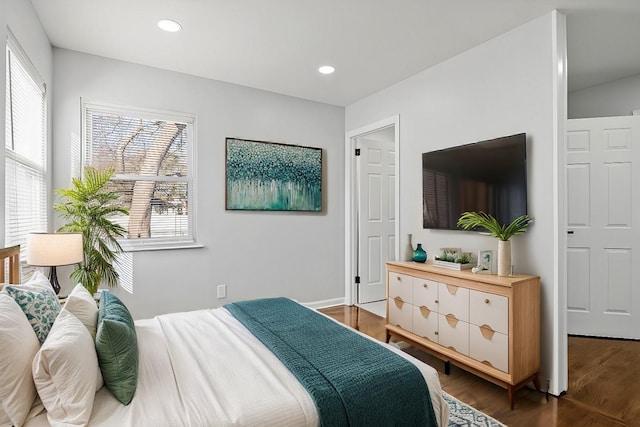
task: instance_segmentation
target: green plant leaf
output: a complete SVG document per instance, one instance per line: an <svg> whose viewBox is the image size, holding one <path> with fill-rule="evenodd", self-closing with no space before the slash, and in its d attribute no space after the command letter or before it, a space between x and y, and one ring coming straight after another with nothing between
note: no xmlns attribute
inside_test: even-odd
<svg viewBox="0 0 640 427"><path fill-rule="evenodd" d="M71 274L71 278L77 283L83 284L89 292L95 293L99 287L103 283L110 287L117 286L120 280L113 264L122 249L117 239L126 235L126 230L109 219L115 215L128 215L128 210L119 205L119 195L106 189L107 184L114 173L113 169L100 170L90 167L85 167L83 179L77 178L72 178L72 187L68 189L56 189L55 193L60 196L60 203L54 205L54 209L68 222L58 229L67 232L81 232L83 236L83 247L84 259Z"/></svg>
<svg viewBox="0 0 640 427"><path fill-rule="evenodd" d="M507 225L501 225L496 218L491 215L481 211L482 212L464 212L460 217L457 224L460 228L467 230L473 230L479 228L483 228L496 238L505 241L509 240L512 236L526 232L528 225L534 220L527 215L523 215L515 219Z"/></svg>

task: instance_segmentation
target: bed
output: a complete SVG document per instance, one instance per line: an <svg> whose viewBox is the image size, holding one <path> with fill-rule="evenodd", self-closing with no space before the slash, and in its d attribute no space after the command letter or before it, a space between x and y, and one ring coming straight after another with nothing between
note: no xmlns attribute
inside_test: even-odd
<svg viewBox="0 0 640 427"><path fill-rule="evenodd" d="M0 270L0 286L5 283L19 283L19 267L20 245L6 248L0 248L0 260L2 260L2 268ZM8 271L8 275L5 278L5 267Z"/></svg>
<svg viewBox="0 0 640 427"><path fill-rule="evenodd" d="M290 367L263 335L238 314L238 310L257 304L280 317L288 310L294 310L286 318L304 318L303 323L318 323L359 340L409 364L418 372L427 388L426 397L433 411L436 426L447 426L449 407L442 397L437 371L392 346L380 343L313 310L287 299L256 300L249 303L239 302L225 307L162 315L133 322L136 340L137 376L132 397L128 404L123 404L119 394L92 377L97 365L103 364L100 355L87 364L75 358L90 350L87 345L81 352L68 343L72 334L66 328L83 317L67 313L67 305L74 304L73 293L84 290L76 287L55 320L48 335L37 351L32 368L33 380L38 384L44 371L36 369L47 356L53 336L62 337L65 354L51 357L73 371L64 375L62 387L69 387L67 377L83 371L82 379L91 384L73 385L72 398L82 402L75 407L67 403L65 416L74 411L82 414L70 425L111 426L268 426L362 425L361 418L347 423L329 419L319 403L324 400L308 388L298 371L307 372L309 367L297 361ZM24 425L30 427L47 426L58 423L50 421L53 410L48 412L37 397L29 409ZM399 392L385 394L383 399L390 408L400 405L408 399L410 388L401 383ZM306 326L300 323L266 320L266 328L273 324L288 326L280 328L290 335ZM57 389L37 388L37 393L50 405L64 393ZM366 388L348 391L366 401L378 393ZM323 353L325 360L332 360L333 345L319 344L324 351L309 349L310 353ZM344 376L347 384L351 384L351 374L334 365L328 376ZM110 292L105 304L104 293L99 315L113 302L125 306ZM397 425L411 425L411 414L404 412L403 418L393 422ZM77 335L86 344L88 326L84 323ZM312 343L307 342L293 352L297 358ZM0 295L0 308L9 306L8 297ZM101 326L97 326L97 337L91 337L97 350ZM6 361L0 361L0 375L7 369ZM260 321L264 316L257 311L253 316ZM11 399L5 395L0 390L0 399ZM25 287L34 287L33 283L24 283ZM0 312L0 321L7 321ZM345 405L352 405L347 396ZM0 323L0 336L4 331Z"/></svg>

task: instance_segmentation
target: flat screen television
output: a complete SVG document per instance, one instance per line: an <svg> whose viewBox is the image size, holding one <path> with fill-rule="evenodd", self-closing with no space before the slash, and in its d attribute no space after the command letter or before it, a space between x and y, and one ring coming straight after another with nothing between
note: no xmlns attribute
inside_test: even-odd
<svg viewBox="0 0 640 427"><path fill-rule="evenodd" d="M502 224L509 223L516 218L527 213L526 133L514 135L483 141L425 153L422 154L423 200L423 229L434 229L458 230L457 220L464 211L482 211L492 215Z"/></svg>

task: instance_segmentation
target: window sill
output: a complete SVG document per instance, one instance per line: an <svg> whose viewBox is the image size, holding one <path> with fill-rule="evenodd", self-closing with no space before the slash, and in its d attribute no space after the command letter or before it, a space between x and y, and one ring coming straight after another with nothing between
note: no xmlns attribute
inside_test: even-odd
<svg viewBox="0 0 640 427"><path fill-rule="evenodd" d="M161 250L191 249L203 248L204 245L193 242L133 242L125 240L119 242L124 252L154 251Z"/></svg>

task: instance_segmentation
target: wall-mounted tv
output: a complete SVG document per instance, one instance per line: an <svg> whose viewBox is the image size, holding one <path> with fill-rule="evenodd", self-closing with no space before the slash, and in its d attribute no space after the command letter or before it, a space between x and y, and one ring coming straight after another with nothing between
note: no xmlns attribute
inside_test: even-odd
<svg viewBox="0 0 640 427"><path fill-rule="evenodd" d="M522 133L514 135L443 149L422 154L423 182L423 228L434 229L458 230L457 220L464 211L482 211L493 215L501 224L508 223L527 212L526 134Z"/></svg>

